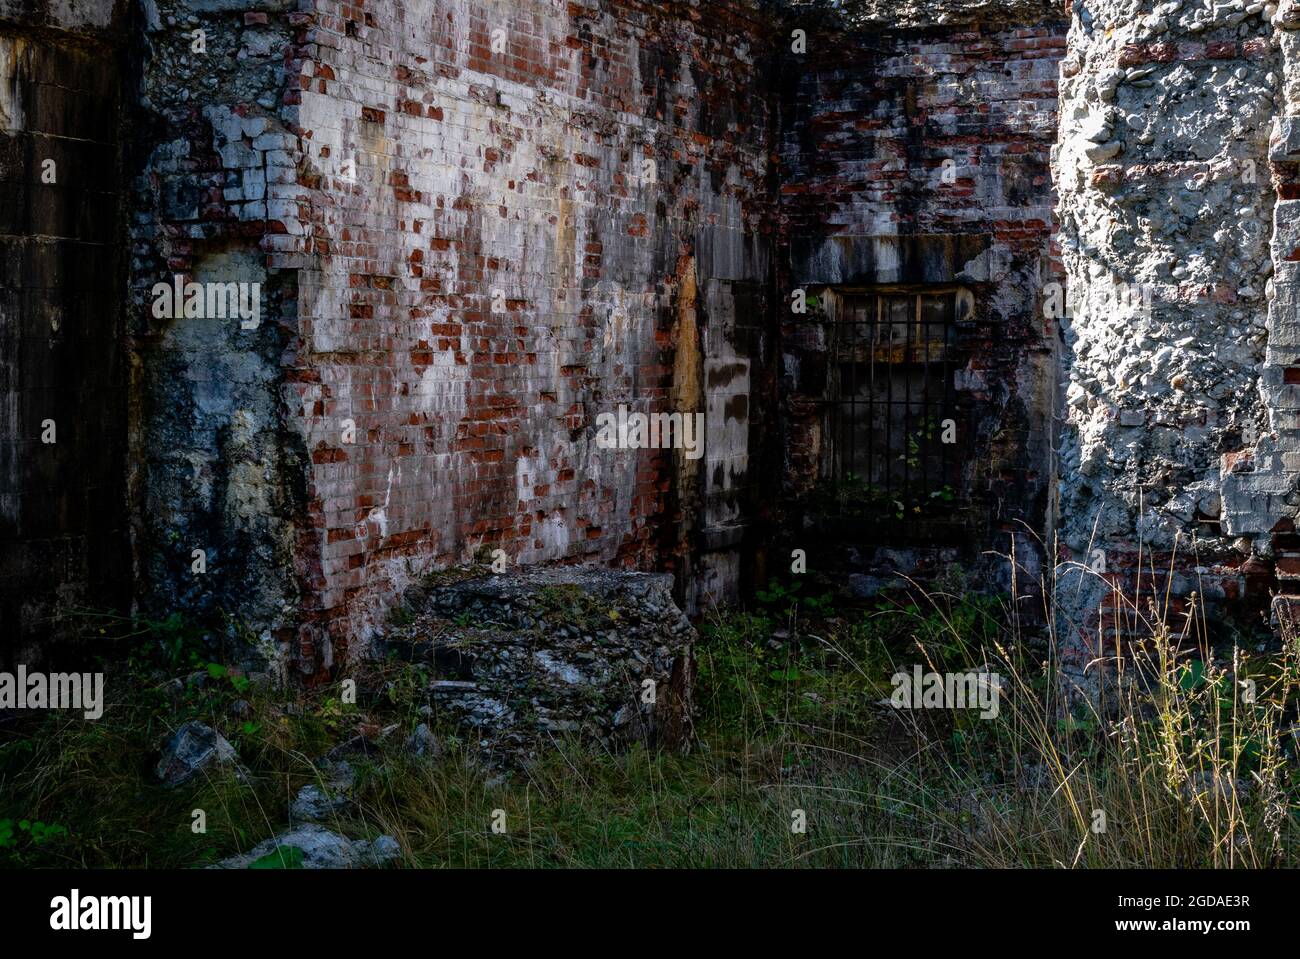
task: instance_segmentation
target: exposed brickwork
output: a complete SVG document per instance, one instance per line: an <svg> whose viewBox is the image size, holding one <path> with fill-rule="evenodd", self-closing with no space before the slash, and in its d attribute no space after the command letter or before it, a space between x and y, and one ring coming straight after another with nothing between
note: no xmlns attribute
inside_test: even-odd
<svg viewBox="0 0 1300 959"><path fill-rule="evenodd" d="M806 57L787 53L783 62L781 202L783 245L781 288L806 288L830 307L800 317L787 311L783 329L787 492L798 495L829 479L832 439L827 418L828 370L836 290L887 285L963 284L975 295L970 320L957 325L955 351L963 360L953 374L957 415L957 458L965 463L958 485L956 511L933 524L910 514L907 523L876 523L875 534L805 517L831 539L815 543L825 549L844 533L851 565L883 576L934 574L960 562L968 569L987 565L982 550L1010 551L1011 535L1047 527L1053 327L1040 308L1043 286L1059 276L1050 252L1053 198L1048 155L1055 136L1057 65L1065 49L1064 23L1038 25L936 30L920 35L838 37L813 32ZM1028 536L1016 545L1031 587L1040 570L1041 551ZM1004 562L994 580L1005 581Z"/></svg>
<svg viewBox="0 0 1300 959"><path fill-rule="evenodd" d="M286 226L268 245L300 265L298 329L288 364L287 413L310 453L309 512L312 534L302 541L300 570L308 597L303 643L367 637L400 587L425 570L500 547L519 564L563 559L684 570L698 547L698 530L731 518L713 503L745 479L748 417L732 429L723 409L709 411L708 458L694 465L673 452L597 450L593 419L623 403L641 410L703 410L702 377L745 377L747 346L736 332L738 299L757 299L768 264L764 249L766 130L763 110L748 92L758 84L761 29L744 3L716 3L688 18L672 4L395 2L374 7L321 0L300 29L299 91L303 163L296 197L270 214ZM344 442L344 420L356 423L355 443Z"/></svg>

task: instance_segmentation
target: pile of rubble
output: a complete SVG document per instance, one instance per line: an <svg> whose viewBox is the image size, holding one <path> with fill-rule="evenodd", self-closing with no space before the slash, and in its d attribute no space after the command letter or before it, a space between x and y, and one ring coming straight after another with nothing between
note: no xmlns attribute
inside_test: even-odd
<svg viewBox="0 0 1300 959"><path fill-rule="evenodd" d="M484 760L502 767L524 765L555 741L568 736L614 749L637 741L680 747L691 733L694 629L672 599L670 575L623 572L591 567L527 568L499 576L464 569L432 578L408 592L388 634L376 647L380 654L424 665L428 681L422 710L435 726L460 728ZM401 855L396 841L385 835L371 841L351 840L318 824L340 818L352 808L356 774L350 760L377 748L362 734L317 760L318 782L302 786L290 807L291 828L248 852L222 861L215 868L334 868L379 865ZM248 778L233 747L217 730L198 722L186 722L170 738L155 769L160 782L174 787L226 767L241 779ZM443 748L428 725L421 722L404 742L409 756L437 763ZM397 731L397 724L374 733L381 742Z"/></svg>
<svg viewBox="0 0 1300 959"><path fill-rule="evenodd" d="M448 581L435 578L407 592L403 607L380 647L386 655L428 664L434 677L428 689L430 711L437 720L448 719L471 732L480 747L497 759L528 760L551 740L569 736L609 745L641 741L680 746L690 735L694 629L671 598L672 576L569 566L524 568L508 573Z"/></svg>

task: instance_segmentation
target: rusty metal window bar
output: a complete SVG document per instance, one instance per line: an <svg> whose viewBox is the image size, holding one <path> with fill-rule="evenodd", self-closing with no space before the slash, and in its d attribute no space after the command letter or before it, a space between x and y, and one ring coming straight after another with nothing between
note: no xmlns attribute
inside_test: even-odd
<svg viewBox="0 0 1300 959"><path fill-rule="evenodd" d="M955 500L957 443L952 443L956 424L953 391L953 342L958 315L968 310L971 299L961 288L887 291L840 292L835 331L835 384L832 404L833 472L841 490L862 505L879 504L878 515L899 519L931 516Z"/></svg>

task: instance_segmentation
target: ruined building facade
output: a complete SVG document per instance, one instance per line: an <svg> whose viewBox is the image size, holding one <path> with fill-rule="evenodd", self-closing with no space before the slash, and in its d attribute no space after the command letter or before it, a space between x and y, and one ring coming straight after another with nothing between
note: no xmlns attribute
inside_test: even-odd
<svg viewBox="0 0 1300 959"><path fill-rule="evenodd" d="M7 659L28 660L78 609L219 618L312 675L367 647L401 590L430 571L502 552L510 563L575 562L673 571L680 603L694 611L786 574L794 548L865 598L900 581L952 575L1037 605L1054 568L1066 653L1080 663L1121 630L1113 591L1159 590L1255 618L1300 570L1294 527L1300 373L1296 233L1300 9L1231 2L889 4L683 0L0 0L0 627ZM703 456L678 449L610 449L597 441L597 417L619 411L703 413ZM186 285L219 292L186 310Z"/></svg>

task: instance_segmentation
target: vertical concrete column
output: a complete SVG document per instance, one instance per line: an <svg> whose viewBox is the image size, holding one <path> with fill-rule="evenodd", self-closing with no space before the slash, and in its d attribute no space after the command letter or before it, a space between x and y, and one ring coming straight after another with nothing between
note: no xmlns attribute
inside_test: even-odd
<svg viewBox="0 0 1300 959"><path fill-rule="evenodd" d="M50 654L49 643L76 631L71 609L124 607L129 597L124 480L126 377L121 331L122 276L120 143L120 12L110 0L68 3L0 1L0 665L31 664Z"/></svg>

